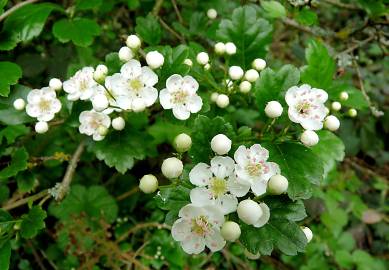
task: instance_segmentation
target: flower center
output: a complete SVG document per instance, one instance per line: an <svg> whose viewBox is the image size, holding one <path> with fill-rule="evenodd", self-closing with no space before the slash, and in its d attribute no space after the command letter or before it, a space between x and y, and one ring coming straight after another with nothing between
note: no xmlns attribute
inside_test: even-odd
<svg viewBox="0 0 389 270"><path fill-rule="evenodd" d="M87 79L81 79L79 83L79 90L82 92L88 89L88 83Z"/></svg>
<svg viewBox="0 0 389 270"><path fill-rule="evenodd" d="M46 112L49 111L51 106L49 105L51 105L49 100L43 99L41 99L39 103L39 107L41 110Z"/></svg>
<svg viewBox="0 0 389 270"><path fill-rule="evenodd" d="M188 93L185 91L180 89L180 90L177 91L172 94L172 103L178 103L180 104L185 103L188 96Z"/></svg>
<svg viewBox="0 0 389 270"><path fill-rule="evenodd" d="M309 111L311 107L311 104L309 102L305 101L303 101L298 104L296 108L299 113L302 114L307 114Z"/></svg>
<svg viewBox="0 0 389 270"><path fill-rule="evenodd" d="M261 174L263 169L263 165L260 163L252 163L248 165L247 164L246 169L247 173L251 176L257 176Z"/></svg>
<svg viewBox="0 0 389 270"><path fill-rule="evenodd" d="M129 80L129 86L133 91L138 92L140 90L144 87L143 83L138 79L131 79L133 80Z"/></svg>
<svg viewBox="0 0 389 270"><path fill-rule="evenodd" d="M191 231L197 235L200 236L205 236L209 231L211 227L211 225L208 221L207 217L203 216L199 216L197 217L192 219L192 224Z"/></svg>
<svg viewBox="0 0 389 270"><path fill-rule="evenodd" d="M224 179L213 177L215 178L211 179L209 187L212 192L213 196L218 197L224 195L227 191L227 185L225 180Z"/></svg>

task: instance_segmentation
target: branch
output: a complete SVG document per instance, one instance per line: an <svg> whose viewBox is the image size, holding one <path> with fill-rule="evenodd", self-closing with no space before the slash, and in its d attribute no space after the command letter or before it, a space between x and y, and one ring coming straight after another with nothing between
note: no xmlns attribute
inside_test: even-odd
<svg viewBox="0 0 389 270"><path fill-rule="evenodd" d="M171 227L169 225L157 223L158 222L150 222L146 223L142 223L138 224L127 231L127 232L117 239L116 243L118 243L122 241L126 238L130 236L132 234L141 229L148 228L152 228L154 227L160 229L164 228L165 229L171 229Z"/></svg>
<svg viewBox="0 0 389 270"><path fill-rule="evenodd" d="M289 26L291 26L299 30L310 34L316 36L321 36L317 32L308 27L298 24L296 21L289 18L285 18L281 20L283 23Z"/></svg>
<svg viewBox="0 0 389 270"><path fill-rule="evenodd" d="M352 10L363 10L359 7L351 4L343 3L337 0L322 0L322 1L327 3L338 7L341 8Z"/></svg>
<svg viewBox="0 0 389 270"><path fill-rule="evenodd" d="M164 0L156 0L155 4L152 10L152 14L155 16L158 16L160 10L162 6Z"/></svg>
<svg viewBox="0 0 389 270"><path fill-rule="evenodd" d="M341 54L345 54L350 53L359 48L367 44L371 41L375 39L375 37L376 36L372 35L365 39L366 40L359 41L354 45L343 51L336 55L337 56L339 56Z"/></svg>
<svg viewBox="0 0 389 270"><path fill-rule="evenodd" d="M116 197L117 200L119 201L123 200L128 197L134 194L139 191L139 189L137 186L128 191Z"/></svg>
<svg viewBox="0 0 389 270"><path fill-rule="evenodd" d="M176 13L178 19L181 24L185 23L184 22L184 21L181 15L177 5L176 0L171 0L173 6Z"/></svg>
<svg viewBox="0 0 389 270"><path fill-rule="evenodd" d="M0 16L0 22L10 15L11 14L20 8L28 4L30 4L38 1L40 0L28 0L17 4L9 9Z"/></svg>
<svg viewBox="0 0 389 270"><path fill-rule="evenodd" d="M167 23L162 20L162 18L158 17L157 17L159 20L162 26L169 32L178 39L179 39L181 43L185 43L185 41L184 37L183 37L171 28Z"/></svg>
<svg viewBox="0 0 389 270"><path fill-rule="evenodd" d="M22 199L16 201L12 203L6 204L1 208L4 210L10 210L30 202L33 202L46 196L47 194L48 196L48 191L47 189L38 193Z"/></svg>

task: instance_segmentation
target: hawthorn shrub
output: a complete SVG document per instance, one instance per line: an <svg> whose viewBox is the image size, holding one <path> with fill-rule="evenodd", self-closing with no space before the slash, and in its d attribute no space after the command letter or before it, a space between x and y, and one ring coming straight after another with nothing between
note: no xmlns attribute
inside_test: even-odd
<svg viewBox="0 0 389 270"><path fill-rule="evenodd" d="M387 269L389 231L386 199L388 191L388 159L386 133L389 129L387 116L388 78L388 1L293 0L285 1L180 1L146 0L4 1L0 2L0 75L0 155L0 269Z"/></svg>

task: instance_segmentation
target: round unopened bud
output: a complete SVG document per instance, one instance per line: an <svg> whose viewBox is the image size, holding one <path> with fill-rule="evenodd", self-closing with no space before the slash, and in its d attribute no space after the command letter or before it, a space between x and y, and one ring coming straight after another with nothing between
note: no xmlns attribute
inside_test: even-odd
<svg viewBox="0 0 389 270"><path fill-rule="evenodd" d="M209 61L209 55L205 52L201 52L197 54L196 59L198 63L202 65L206 65Z"/></svg>
<svg viewBox="0 0 389 270"><path fill-rule="evenodd" d="M349 94L347 93L348 92L342 91L339 96L340 100L344 101L348 100L349 96Z"/></svg>
<svg viewBox="0 0 389 270"><path fill-rule="evenodd" d="M17 99L13 102L13 104L14 108L19 111L23 110L25 108L26 102L23 100L25 99L19 98Z"/></svg>
<svg viewBox="0 0 389 270"><path fill-rule="evenodd" d="M156 191L158 187L158 182L157 178L153 175L152 174L149 174L145 175L140 179L139 188L141 191L147 194L148 194L152 193Z"/></svg>
<svg viewBox="0 0 389 270"><path fill-rule="evenodd" d="M248 81L242 81L239 86L239 88L240 92L244 93L248 93L251 89L251 83Z"/></svg>
<svg viewBox="0 0 389 270"><path fill-rule="evenodd" d="M126 44L127 46L132 49L136 49L140 47L141 43L141 41L137 35L130 35L127 37Z"/></svg>
<svg viewBox="0 0 389 270"><path fill-rule="evenodd" d="M305 235L307 239L308 244L312 239L313 237L313 233L310 229L310 228L303 226L301 228Z"/></svg>
<svg viewBox="0 0 389 270"><path fill-rule="evenodd" d="M269 180L268 182L267 189L268 190L270 194L279 195L286 192L288 188L288 182L287 178L279 174L275 175L273 175Z"/></svg>
<svg viewBox="0 0 389 270"><path fill-rule="evenodd" d="M171 157L164 160L161 167L162 174L166 177L170 179L179 177L182 174L183 170L183 165L182 161L175 157Z"/></svg>
<svg viewBox="0 0 389 270"><path fill-rule="evenodd" d="M237 211L238 217L245 223L249 225L252 225L258 221L263 214L262 208L259 205L259 204L252 200L248 199L242 201L238 204Z"/></svg>
<svg viewBox="0 0 389 270"><path fill-rule="evenodd" d="M214 92L212 93L210 98L212 102L216 102L219 95L217 92Z"/></svg>
<svg viewBox="0 0 389 270"><path fill-rule="evenodd" d="M121 47L118 53L119 59L124 62L127 62L132 59L134 55L133 54L133 53L130 48L126 47L122 47L122 49Z"/></svg>
<svg viewBox="0 0 389 270"><path fill-rule="evenodd" d="M108 128L102 125L100 125L97 130L99 134L99 135L104 136L106 136L108 133Z"/></svg>
<svg viewBox="0 0 389 270"><path fill-rule="evenodd" d="M258 58L256 59L252 62L252 67L258 71L259 71L263 70L266 66L266 61L264 59Z"/></svg>
<svg viewBox="0 0 389 270"><path fill-rule="evenodd" d="M340 125L340 122L336 116L330 115L326 117L324 123L324 127L331 131L335 131L339 129Z"/></svg>
<svg viewBox="0 0 389 270"><path fill-rule="evenodd" d="M121 118L120 116L115 118L112 121L112 125L113 129L118 130L119 130L119 131L124 129L125 125L125 121L122 116Z"/></svg>
<svg viewBox="0 0 389 270"><path fill-rule="evenodd" d="M229 75L232 80L238 80L242 78L244 74L244 72L242 68L238 66L231 66L229 69Z"/></svg>
<svg viewBox="0 0 389 270"><path fill-rule="evenodd" d="M219 155L224 155L228 153L230 151L232 142L226 135L222 134L217 134L219 135L214 136L211 141L211 147L214 152Z"/></svg>
<svg viewBox="0 0 389 270"><path fill-rule="evenodd" d="M153 68L151 69L156 69L160 67L164 64L164 56L160 53L157 51L151 51L146 54L146 61L149 67Z"/></svg>
<svg viewBox="0 0 389 270"><path fill-rule="evenodd" d="M227 221L222 225L221 230L221 234L224 239L228 241L234 242L235 241L240 238L241 232L240 225L235 222L231 221Z"/></svg>
<svg viewBox="0 0 389 270"><path fill-rule="evenodd" d="M108 68L107 66L103 64L99 64L96 68L95 72L96 71L102 74L106 74L104 75L108 74Z"/></svg>
<svg viewBox="0 0 389 270"><path fill-rule="evenodd" d="M357 110L353 108L352 108L348 110L348 115L351 117L356 117L357 115Z"/></svg>
<svg viewBox="0 0 389 270"><path fill-rule="evenodd" d="M193 64L192 60L188 58L187 57L184 61L184 64L190 66L190 68Z"/></svg>
<svg viewBox="0 0 389 270"><path fill-rule="evenodd" d="M216 105L221 108L224 108L228 106L229 104L229 97L227 95L223 94L219 94L217 97L216 101Z"/></svg>
<svg viewBox="0 0 389 270"><path fill-rule="evenodd" d="M137 99L133 101L131 109L135 112L140 112L144 111L146 107L144 102L141 100Z"/></svg>
<svg viewBox="0 0 389 270"><path fill-rule="evenodd" d="M107 98L104 94L97 94L91 99L93 108L94 110L99 112L104 110L109 106L109 102Z"/></svg>
<svg viewBox="0 0 389 270"><path fill-rule="evenodd" d="M225 53L226 49L226 48L225 44L221 42L217 42L214 46L214 49L216 53L217 54L221 55Z"/></svg>
<svg viewBox="0 0 389 270"><path fill-rule="evenodd" d="M225 45L225 52L229 55L234 55L236 53L237 49L234 43L230 42L227 42Z"/></svg>
<svg viewBox="0 0 389 270"><path fill-rule="evenodd" d="M211 66L210 65L209 63L208 63L204 65L204 68L205 70L209 70Z"/></svg>
<svg viewBox="0 0 389 270"><path fill-rule="evenodd" d="M282 105L277 101L272 101L268 102L265 108L265 114L270 118L276 118L282 115L283 109Z"/></svg>
<svg viewBox="0 0 389 270"><path fill-rule="evenodd" d="M308 147L316 145L319 141L319 138L315 131L309 130L305 130L301 135L300 140L304 145Z"/></svg>
<svg viewBox="0 0 389 270"><path fill-rule="evenodd" d="M49 127L48 126L47 122L42 121L35 123L35 131L40 134L46 133L47 132Z"/></svg>
<svg viewBox="0 0 389 270"><path fill-rule="evenodd" d="M332 110L337 111L339 111L341 108L342 107L340 102L334 101L336 102L332 102L331 106Z"/></svg>
<svg viewBox="0 0 389 270"><path fill-rule="evenodd" d="M255 254L254 254L250 252L246 249L244 251L245 256L249 259L251 260L255 260L259 259L261 255L260 254L259 252Z"/></svg>
<svg viewBox="0 0 389 270"><path fill-rule="evenodd" d="M325 107L325 112L327 116L330 112L329 108Z"/></svg>
<svg viewBox="0 0 389 270"><path fill-rule="evenodd" d="M180 133L182 134L177 135L174 140L174 146L177 151L181 153L185 152L189 150L192 144L192 140L190 136L189 135L185 133Z"/></svg>
<svg viewBox="0 0 389 270"><path fill-rule="evenodd" d="M61 90L62 88L62 84L61 80L60 80L57 78L54 78L50 79L49 83L49 87L54 90L57 91Z"/></svg>
<svg viewBox="0 0 389 270"><path fill-rule="evenodd" d="M211 8L212 9L208 9L207 14L208 18L213 19L215 19L217 16L217 11L215 9Z"/></svg>
<svg viewBox="0 0 389 270"><path fill-rule="evenodd" d="M250 69L246 71L245 75L245 79L250 82L254 82L259 78L259 74L257 70L253 69Z"/></svg>

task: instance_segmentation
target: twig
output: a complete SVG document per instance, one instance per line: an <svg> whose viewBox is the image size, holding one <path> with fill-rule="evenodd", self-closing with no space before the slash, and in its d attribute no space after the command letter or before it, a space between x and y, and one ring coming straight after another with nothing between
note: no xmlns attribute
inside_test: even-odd
<svg viewBox="0 0 389 270"><path fill-rule="evenodd" d="M155 4L152 10L152 14L155 16L157 16L162 6L164 0L156 0Z"/></svg>
<svg viewBox="0 0 389 270"><path fill-rule="evenodd" d="M47 269L44 265L40 257L35 248L31 242L30 240L27 241L28 245L32 250L33 255L36 261L40 268L40 269L44 270L48 270Z"/></svg>
<svg viewBox="0 0 389 270"><path fill-rule="evenodd" d="M375 39L375 37L376 36L372 35L365 39L366 40L359 41L354 45L343 51L337 54L336 57L337 57L342 54L345 54L350 53L359 48L362 47L367 44L371 41Z"/></svg>
<svg viewBox="0 0 389 270"><path fill-rule="evenodd" d="M170 27L167 23L162 20L162 18L158 17L159 20L162 26L169 32L178 39L179 39L181 43L185 43L185 41L184 37L183 37Z"/></svg>
<svg viewBox="0 0 389 270"><path fill-rule="evenodd" d="M124 193L116 197L117 200L119 201L123 200L128 197L134 194L139 191L139 189L137 186Z"/></svg>
<svg viewBox="0 0 389 270"><path fill-rule="evenodd" d="M14 208L18 207L27 203L31 201L32 202L44 197L49 194L47 189L38 193L25 198L19 200L9 204L5 204L2 208L4 210L10 210Z"/></svg>
<svg viewBox="0 0 389 270"><path fill-rule="evenodd" d="M181 24L185 23L184 22L184 21L181 15L177 5L176 0L171 0L173 6L176 13L178 19Z"/></svg>
<svg viewBox="0 0 389 270"><path fill-rule="evenodd" d="M118 243L122 241L129 236L139 230L146 228L152 228L152 227L169 229L171 228L169 225L157 223L158 222L150 222L146 223L142 223L138 224L130 229L124 234L115 241Z"/></svg>
<svg viewBox="0 0 389 270"><path fill-rule="evenodd" d="M10 15L11 14L20 8L28 4L30 4L38 1L40 0L28 0L17 4L6 11L0 16L0 22Z"/></svg>
<svg viewBox="0 0 389 270"><path fill-rule="evenodd" d="M289 26L291 26L297 29L315 36L321 36L320 34L308 27L301 25L294 20L293 20L289 18L285 18L281 20L283 23Z"/></svg>
<svg viewBox="0 0 389 270"><path fill-rule="evenodd" d="M335 6L346 9L353 10L360 10L362 9L357 6L350 4L343 3L338 1L339 0L322 0L322 1Z"/></svg>

